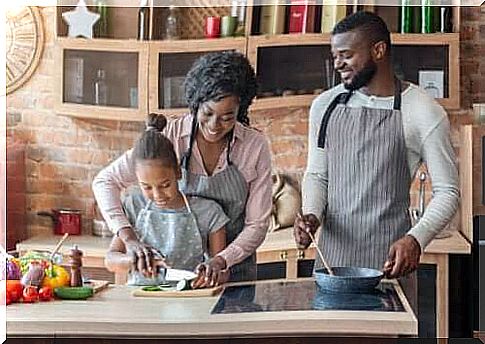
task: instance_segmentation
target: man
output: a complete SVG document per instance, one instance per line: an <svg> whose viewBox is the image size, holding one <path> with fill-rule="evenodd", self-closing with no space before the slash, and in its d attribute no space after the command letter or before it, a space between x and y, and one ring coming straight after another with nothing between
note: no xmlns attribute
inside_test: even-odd
<svg viewBox="0 0 485 344"><path fill-rule="evenodd" d="M310 109L308 162L302 185L303 215L295 221L294 232L296 241L300 248L306 248L310 243L309 231L314 233L322 222L322 230L318 244L330 266L352 266L382 269L388 278L404 277L417 269L421 253L435 235L445 227L456 211L459 199L458 176L454 152L450 140L450 130L446 112L438 103L415 85L397 79L392 68L390 34L384 21L374 13L358 12L345 18L336 25L332 33L331 46L335 69L341 76L341 84L323 93L315 99ZM433 196L419 222L412 227L409 214L409 194L411 182L421 163L425 163L432 182ZM315 268L323 267L317 256Z"/></svg>

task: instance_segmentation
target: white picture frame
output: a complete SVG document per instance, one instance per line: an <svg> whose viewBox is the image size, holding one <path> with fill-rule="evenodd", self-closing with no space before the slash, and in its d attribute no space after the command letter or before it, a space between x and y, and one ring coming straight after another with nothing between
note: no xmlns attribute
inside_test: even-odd
<svg viewBox="0 0 485 344"><path fill-rule="evenodd" d="M444 98L444 70L419 70L419 87L421 88L433 98Z"/></svg>

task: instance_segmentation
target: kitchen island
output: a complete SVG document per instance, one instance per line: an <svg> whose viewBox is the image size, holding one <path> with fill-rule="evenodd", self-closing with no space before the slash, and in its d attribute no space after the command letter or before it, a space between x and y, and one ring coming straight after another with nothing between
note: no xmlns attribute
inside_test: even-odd
<svg viewBox="0 0 485 344"><path fill-rule="evenodd" d="M144 298L131 296L135 287L113 285L85 301L73 301L61 300L32 304L12 304L7 307L7 334L10 339L38 338L39 343L51 343L48 338L70 339L70 343L76 343L75 338L80 339L79 343L110 343L105 339L112 339L114 344L117 338L132 339L134 344L137 339L156 339L168 342L190 338L191 343L197 340L211 342L217 339L244 338L245 344L263 338L272 338L270 343L289 342L284 337L301 338L325 338L339 336L368 337L369 342L382 343L383 338L417 336L417 321L399 285L394 281L385 281L380 284L387 287L376 291L383 301L369 307L369 297L362 303L358 294L346 301L352 305L360 304L363 308L342 310L334 298L320 292L312 279L305 278L292 281L275 280L229 284L223 293L217 296L197 298ZM392 301L389 297L390 290L394 296ZM285 289L286 298L280 291ZM372 295L370 303L374 300Z"/></svg>
<svg viewBox="0 0 485 344"><path fill-rule="evenodd" d="M438 337L447 338L448 334L449 310L448 299L449 255L456 254L469 254L471 249L469 243L458 230L454 230L449 238L433 240L427 248L421 258L421 263L436 265L436 333ZM294 241L291 230L283 230L268 234L265 241L257 251L257 260L258 264L277 262L286 262L286 278L295 279L298 274L298 262L305 259L312 259L316 256L312 245L307 250L299 250ZM104 258L111 239L84 235L69 237L61 251L66 259L70 247L77 243L84 252L83 261L83 267L91 267L95 269L104 269ZM17 250L21 253L31 250L53 250L60 236L49 235L33 237L17 245ZM124 283L127 277L123 275L117 275L114 280L118 283ZM92 278L107 279L103 276L91 275Z"/></svg>

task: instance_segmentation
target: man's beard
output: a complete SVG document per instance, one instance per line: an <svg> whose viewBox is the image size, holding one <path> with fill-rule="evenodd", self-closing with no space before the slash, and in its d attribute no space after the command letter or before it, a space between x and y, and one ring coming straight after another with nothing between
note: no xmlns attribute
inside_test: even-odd
<svg viewBox="0 0 485 344"><path fill-rule="evenodd" d="M364 68L357 73L352 79L350 83L344 83L344 86L346 89L351 91L360 89L361 87L365 86L371 81L375 74L377 70L377 66L374 61L369 61L364 67Z"/></svg>

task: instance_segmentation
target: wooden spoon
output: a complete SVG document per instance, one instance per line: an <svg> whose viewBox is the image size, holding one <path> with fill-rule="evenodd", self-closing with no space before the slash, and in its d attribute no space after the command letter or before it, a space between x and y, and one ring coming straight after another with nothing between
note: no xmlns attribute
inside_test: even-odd
<svg viewBox="0 0 485 344"><path fill-rule="evenodd" d="M69 235L69 233L65 233L64 235L57 244L52 252L50 256L51 263L56 253L58 252L62 245Z"/></svg>

